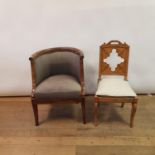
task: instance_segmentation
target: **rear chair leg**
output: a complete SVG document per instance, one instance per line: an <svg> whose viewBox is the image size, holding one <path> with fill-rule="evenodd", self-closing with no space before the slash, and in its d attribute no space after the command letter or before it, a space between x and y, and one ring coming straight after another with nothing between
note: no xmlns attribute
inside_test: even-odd
<svg viewBox="0 0 155 155"><path fill-rule="evenodd" d="M86 124L86 119L85 106L85 98L83 98L81 104L82 111L83 123Z"/></svg>
<svg viewBox="0 0 155 155"><path fill-rule="evenodd" d="M130 127L132 128L134 125L134 119L137 108L137 99L134 99L133 103L132 101L132 106L130 120Z"/></svg>
<svg viewBox="0 0 155 155"><path fill-rule="evenodd" d="M97 126L97 121L98 109L98 103L96 101L94 104L94 125Z"/></svg>
<svg viewBox="0 0 155 155"><path fill-rule="evenodd" d="M125 103L123 101L121 104L121 108L123 108Z"/></svg>

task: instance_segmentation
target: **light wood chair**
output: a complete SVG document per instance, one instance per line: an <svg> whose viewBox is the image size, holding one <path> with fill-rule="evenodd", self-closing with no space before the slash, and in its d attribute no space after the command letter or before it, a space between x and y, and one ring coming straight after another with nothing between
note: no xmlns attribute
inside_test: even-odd
<svg viewBox="0 0 155 155"><path fill-rule="evenodd" d="M38 114L38 104L53 103L81 103L83 118L83 123L86 123L85 112L84 86L84 79L83 60L84 56L82 52L78 49L69 47L57 47L55 48L51 48L40 51L33 54L29 59L31 63L32 79L32 93L31 97L35 120L35 126L39 125Z"/></svg>
<svg viewBox="0 0 155 155"><path fill-rule="evenodd" d="M105 43L100 46L99 67L98 87L94 98L94 124L96 125L98 124L97 120L98 110L98 104L101 103L122 103L120 107L123 107L125 103L131 103L132 107L131 110L130 123L130 127L134 127L134 117L136 112L137 106L137 101L138 101L136 93L133 91L127 79L128 71L129 48L129 46L125 43L120 43L122 42L116 40L112 40L111 42Z"/></svg>

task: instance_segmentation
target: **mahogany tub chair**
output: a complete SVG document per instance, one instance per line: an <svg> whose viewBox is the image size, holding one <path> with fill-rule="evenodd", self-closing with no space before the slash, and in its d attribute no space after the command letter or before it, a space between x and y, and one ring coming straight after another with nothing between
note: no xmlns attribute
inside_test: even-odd
<svg viewBox="0 0 155 155"><path fill-rule="evenodd" d="M58 47L54 48L51 48L39 51L33 54L29 59L31 63L32 81L32 93L31 97L33 110L35 119L35 125L37 126L39 125L38 114L38 104L53 103L60 103L64 102L69 103L81 103L83 119L83 123L86 123L85 114L85 110L84 89L84 81L83 60L84 57L83 54L79 49L68 47Z"/></svg>
<svg viewBox="0 0 155 155"><path fill-rule="evenodd" d="M111 42L105 43L100 46L99 67L98 86L94 99L94 123L97 127L97 122L98 104L101 103L122 103L121 106L122 108L124 105L124 103L131 103L132 107L131 109L130 122L130 127L133 127L134 123L134 117L136 112L137 106L137 96L135 92L132 89L127 79L128 71L129 48L129 46L125 43L120 43L122 42L116 40L112 40ZM113 63L109 62L113 61Z"/></svg>

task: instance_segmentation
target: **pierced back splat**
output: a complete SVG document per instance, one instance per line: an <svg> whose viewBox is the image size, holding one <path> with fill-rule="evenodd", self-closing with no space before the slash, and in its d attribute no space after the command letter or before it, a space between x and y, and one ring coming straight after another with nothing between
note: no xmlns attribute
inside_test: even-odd
<svg viewBox="0 0 155 155"><path fill-rule="evenodd" d="M104 75L123 75L126 80L127 78L128 66L129 50L129 46L125 43L120 43L122 42L115 40L113 40L107 43L107 44L105 43L100 46L100 52L99 69L99 79L101 79L101 76Z"/></svg>
<svg viewBox="0 0 155 155"><path fill-rule="evenodd" d="M112 51L109 56L105 59L102 61L108 64L110 66L111 70L111 71L115 71L119 63L120 64L124 62L124 59L117 55L119 54L117 53L116 49L112 49Z"/></svg>

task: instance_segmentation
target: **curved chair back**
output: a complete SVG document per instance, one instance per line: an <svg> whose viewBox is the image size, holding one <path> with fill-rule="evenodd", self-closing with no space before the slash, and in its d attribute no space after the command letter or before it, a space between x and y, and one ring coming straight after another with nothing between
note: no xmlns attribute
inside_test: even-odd
<svg viewBox="0 0 155 155"><path fill-rule="evenodd" d="M37 86L42 81L50 76L60 74L65 74L74 76L79 82L81 82L83 75L83 68L81 68L81 63L83 63L83 54L79 49L67 47L60 47L56 48L53 48L47 49L37 52L30 57L32 69L32 73L33 85Z"/></svg>

